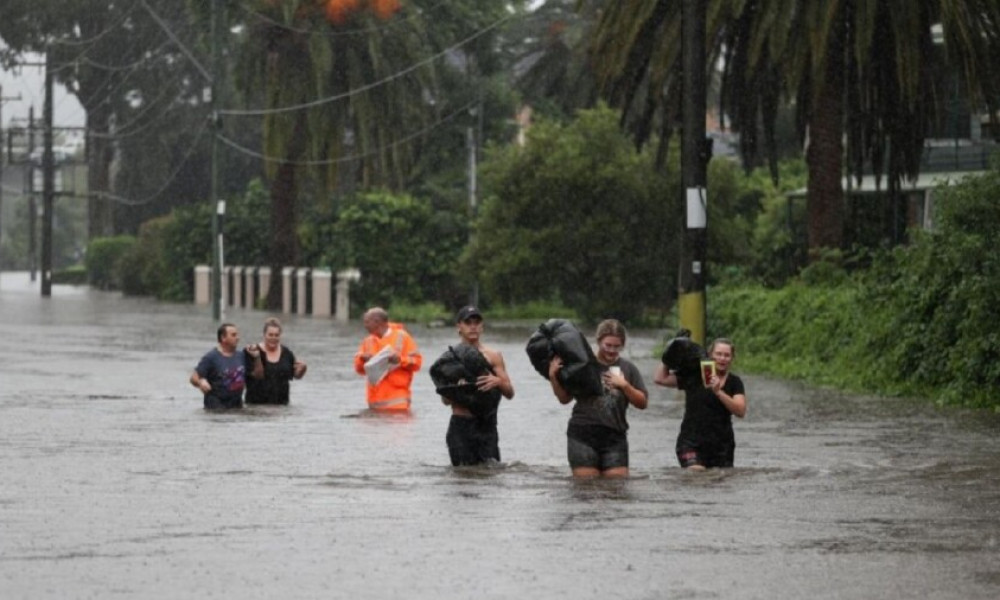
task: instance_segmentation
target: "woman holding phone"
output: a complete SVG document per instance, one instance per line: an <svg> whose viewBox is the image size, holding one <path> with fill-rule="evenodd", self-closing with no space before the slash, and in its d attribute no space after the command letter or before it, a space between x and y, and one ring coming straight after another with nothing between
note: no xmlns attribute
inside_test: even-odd
<svg viewBox="0 0 1000 600"><path fill-rule="evenodd" d="M680 378L664 364L660 364L654 377L654 382L659 385L685 390L685 411L676 445L676 454L681 467L693 470L700 470L716 467L732 467L734 462L735 441L731 416L743 418L748 410L743 381L729 370L735 354L735 347L732 341L724 338L718 338L711 343L708 349L709 356L714 363L714 375L711 371L692 377Z"/></svg>
<svg viewBox="0 0 1000 600"><path fill-rule="evenodd" d="M627 477L629 473L626 409L631 405L644 410L648 402L648 394L639 370L634 364L619 356L626 343L626 329L618 320L608 319L598 325L596 335L598 346L596 356L604 385L604 393L599 396L575 398L560 383L557 376L562 363L558 356L553 358L549 366L549 380L558 401L564 405L576 400L567 429L567 453L573 476L580 478L609 477Z"/></svg>

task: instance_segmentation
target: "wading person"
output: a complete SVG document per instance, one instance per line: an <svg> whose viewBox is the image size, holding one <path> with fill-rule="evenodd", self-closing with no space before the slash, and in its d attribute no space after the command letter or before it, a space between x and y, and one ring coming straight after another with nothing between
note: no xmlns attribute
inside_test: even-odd
<svg viewBox="0 0 1000 600"><path fill-rule="evenodd" d="M290 398L290 383L292 379L301 379L305 374L307 367L305 363L297 360L293 352L281 343L282 325L277 318L267 318L263 328L263 341L257 344L261 357L263 375L261 379L249 378L246 383L246 404L265 404L288 405Z"/></svg>
<svg viewBox="0 0 1000 600"><path fill-rule="evenodd" d="M475 465L500 460L497 424L497 410L502 397L513 399L514 391L501 353L484 345L481 338L484 326L483 316L475 306L466 306L458 311L455 321L461 344L449 348L432 366L430 373L444 404L450 406L452 414L446 436L446 441L452 465L457 466Z"/></svg>
<svg viewBox="0 0 1000 600"><path fill-rule="evenodd" d="M732 467L734 463L735 439L732 424L732 415L743 418L747 409L747 401L742 380L730 371L736 348L729 339L720 338L713 341L708 348L709 357L715 364L715 371L704 383L701 376L680 377L663 364L658 365L654 380L658 385L682 389L685 393L685 410L676 444L676 454L681 467L694 470L718 467Z"/></svg>
<svg viewBox="0 0 1000 600"><path fill-rule="evenodd" d="M408 412L411 404L411 385L413 374L421 368L422 359L415 342L399 323L390 323L388 313L380 307L372 307L363 315L363 325L368 334L361 342L354 359L355 371L366 378L367 401L369 409L379 412Z"/></svg>
<svg viewBox="0 0 1000 600"><path fill-rule="evenodd" d="M620 356L626 342L626 330L618 320L608 319L598 325L596 333L598 347L596 356L604 386L604 394L577 398L572 395L561 385L558 376L562 361L557 355L549 364L549 381L559 402L565 404L575 401L567 430L567 451L569 463L574 477L586 478L599 477L627 477L629 473L629 454L626 413L630 405L638 409L645 409L648 403L648 394L639 370L634 364Z"/></svg>
<svg viewBox="0 0 1000 600"><path fill-rule="evenodd" d="M241 408L248 374L255 378L263 377L263 368L261 364L260 351L255 344L239 350L239 332L235 325L225 322L217 330L217 346L203 356L190 377L189 382L204 394L204 408L210 410Z"/></svg>

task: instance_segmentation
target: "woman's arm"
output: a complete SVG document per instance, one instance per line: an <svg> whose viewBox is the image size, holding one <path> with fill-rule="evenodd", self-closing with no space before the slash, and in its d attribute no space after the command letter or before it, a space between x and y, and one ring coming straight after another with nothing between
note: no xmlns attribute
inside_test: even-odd
<svg viewBox="0 0 1000 600"><path fill-rule="evenodd" d="M561 384L558 380L558 372L562 365L562 360L556 355L551 361L549 367L549 379L553 392L561 404L567 404L574 399Z"/></svg>
<svg viewBox="0 0 1000 600"><path fill-rule="evenodd" d="M676 388L678 383L676 374L668 370L666 366L660 362L654 375L654 383L662 386Z"/></svg>

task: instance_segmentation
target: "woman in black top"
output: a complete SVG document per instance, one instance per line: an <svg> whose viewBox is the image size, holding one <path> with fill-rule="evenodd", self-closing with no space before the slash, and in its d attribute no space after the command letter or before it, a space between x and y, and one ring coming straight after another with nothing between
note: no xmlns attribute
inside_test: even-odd
<svg viewBox="0 0 1000 600"><path fill-rule="evenodd" d="M291 350L280 343L282 330L281 322L275 318L267 318L263 328L263 342L258 344L265 374L262 379L254 379L252 383L247 382L246 397L247 404L271 404L288 405L291 379L301 379L306 371L306 363L297 360Z"/></svg>
<svg viewBox="0 0 1000 600"><path fill-rule="evenodd" d="M735 353L735 347L731 340L720 338L712 342L708 350L709 357L715 362L715 374L704 384L699 376L680 378L663 364L659 365L653 381L658 384L685 390L685 411L675 449L679 463L684 468L695 470L717 467L732 467L734 462L735 440L732 425L732 415L743 419L747 410L747 401L743 381L729 370Z"/></svg>

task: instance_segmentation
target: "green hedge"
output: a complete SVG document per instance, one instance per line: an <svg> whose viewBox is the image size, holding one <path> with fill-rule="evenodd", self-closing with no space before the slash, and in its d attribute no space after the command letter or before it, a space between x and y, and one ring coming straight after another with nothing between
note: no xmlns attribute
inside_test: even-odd
<svg viewBox="0 0 1000 600"><path fill-rule="evenodd" d="M752 285L725 285L709 289L709 334L733 337L739 349L739 368L858 391L927 397L943 404L1000 408L1000 301L1000 257L992 242L1000 228L1000 169L955 186L938 190L935 197L940 207L937 230L916 234L911 244L873 257L871 269L848 276L827 264L812 267L793 283L775 291Z"/></svg>
<svg viewBox="0 0 1000 600"><path fill-rule="evenodd" d="M97 288L107 290L118 290L122 287L121 263L125 256L134 250L136 243L136 237L125 235L111 237L97 238L92 240L88 246L85 261L90 285Z"/></svg>

